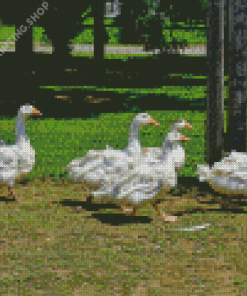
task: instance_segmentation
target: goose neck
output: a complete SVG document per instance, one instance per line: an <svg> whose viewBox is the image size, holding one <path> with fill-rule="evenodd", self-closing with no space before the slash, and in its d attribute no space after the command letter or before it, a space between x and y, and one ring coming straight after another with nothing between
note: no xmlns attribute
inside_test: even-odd
<svg viewBox="0 0 247 296"><path fill-rule="evenodd" d="M174 133L178 132L178 129L175 124L173 124L170 129L170 133Z"/></svg>
<svg viewBox="0 0 247 296"><path fill-rule="evenodd" d="M128 149L133 148L135 148L135 151L139 149L140 151L140 142L138 138L138 134L139 126L137 121L133 121L131 125L131 130L129 139L128 148Z"/></svg>
<svg viewBox="0 0 247 296"><path fill-rule="evenodd" d="M166 160L167 159L170 157L173 150L173 145L170 144L172 143L167 142L169 143L165 143L162 148L162 159Z"/></svg>
<svg viewBox="0 0 247 296"><path fill-rule="evenodd" d="M178 149L182 149L182 147L181 143L171 143L171 142L167 140L165 141L164 141L162 149L162 157L165 158L170 157L172 153Z"/></svg>
<svg viewBox="0 0 247 296"><path fill-rule="evenodd" d="M16 139L16 143L19 143L27 140L27 136L25 132L25 118L20 114L18 114L17 118L16 116L15 125L15 131Z"/></svg>

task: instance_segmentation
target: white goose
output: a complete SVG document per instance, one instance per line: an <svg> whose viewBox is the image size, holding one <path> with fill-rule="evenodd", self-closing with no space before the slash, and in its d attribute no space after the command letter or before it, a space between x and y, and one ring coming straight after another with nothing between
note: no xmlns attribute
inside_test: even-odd
<svg viewBox="0 0 247 296"><path fill-rule="evenodd" d="M129 165L141 155L141 146L140 141L138 135L139 127L142 125L152 125L159 126L159 123L158 123L146 113L139 113L133 120L131 124L131 130L128 145L125 150L116 150L112 148L107 145L106 150L90 150L84 157L76 159L69 163L66 168L69 172L69 179L80 181L87 185L91 189L95 189L99 188L108 180L120 172L123 173L128 171Z"/></svg>
<svg viewBox="0 0 247 296"><path fill-rule="evenodd" d="M190 140L176 131L171 132L165 138L165 145L163 145L163 152L160 160L153 158L144 156L139 163L135 163L133 168L125 175L120 176L117 182L111 186L107 183L99 190L92 193L93 197L93 202L113 202L120 205L123 211L126 211L123 206L133 206L133 210L132 215L136 215L137 208L147 203L155 203L155 210L158 211L157 204L154 202L158 199L157 195L161 190L162 195L176 185L177 181L177 174L175 170L174 155L174 149L180 142ZM176 217L167 216L162 214L163 218L167 221L176 221Z"/></svg>
<svg viewBox="0 0 247 296"><path fill-rule="evenodd" d="M176 147L173 148L173 154L175 157L174 159L176 172L181 172L185 164L185 152L181 144L177 143ZM193 130L193 128L184 118L180 118L173 122L173 123L170 130L170 133L177 132L181 130ZM165 148L164 146L166 145L164 141L163 144L163 148L161 147L147 147L143 148L143 151L144 155L157 158L160 159Z"/></svg>
<svg viewBox="0 0 247 296"><path fill-rule="evenodd" d="M7 145L1 140L0 153L0 183L8 185L9 195L14 197L14 193L13 188L16 180L23 177L31 171L35 163L35 152L31 145L29 140L25 132L25 119L32 115L41 115L40 111L30 105L27 104L20 107L18 114L15 121L15 127L16 141L14 145Z"/></svg>
<svg viewBox="0 0 247 296"><path fill-rule="evenodd" d="M233 151L235 152L231 152L229 156L223 158L220 162L216 162L211 168L207 165L197 165L197 173L201 182L208 182L211 187L216 191L222 194L235 195L243 195L247 196L247 153L243 152L237 152Z"/></svg>

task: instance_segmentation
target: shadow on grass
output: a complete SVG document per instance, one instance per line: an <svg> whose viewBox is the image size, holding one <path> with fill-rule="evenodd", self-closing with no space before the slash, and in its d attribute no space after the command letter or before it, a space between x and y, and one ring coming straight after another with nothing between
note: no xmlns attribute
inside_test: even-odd
<svg viewBox="0 0 247 296"><path fill-rule="evenodd" d="M9 196L0 196L0 203L1 201L4 202L15 202L16 201L15 198L10 199L10 198L7 197Z"/></svg>
<svg viewBox="0 0 247 296"><path fill-rule="evenodd" d="M171 192L172 196L179 196L181 197L187 194L193 194L192 198L196 200L199 204L204 205L202 204L209 205L220 205L222 209L213 209L211 210L216 211L235 210L242 206L247 206L247 201L246 197L242 195L238 195L232 196L225 194L221 194L215 191L211 188L207 182L201 182L195 177L178 177L178 183L176 189L172 189ZM245 212L244 210L239 212Z"/></svg>
<svg viewBox="0 0 247 296"><path fill-rule="evenodd" d="M110 224L114 226L132 223L149 223L153 220L146 216L131 216L124 214L104 213L106 214L100 213L95 213L88 217L90 219L94 218L100 221L101 223ZM93 212L98 211L101 209L120 209L120 207L116 205L112 204L93 204L89 202L91 201L78 201L66 199L59 202L56 201L51 203L56 204L60 204L63 206L76 207L77 209L80 208L80 210L93 211Z"/></svg>

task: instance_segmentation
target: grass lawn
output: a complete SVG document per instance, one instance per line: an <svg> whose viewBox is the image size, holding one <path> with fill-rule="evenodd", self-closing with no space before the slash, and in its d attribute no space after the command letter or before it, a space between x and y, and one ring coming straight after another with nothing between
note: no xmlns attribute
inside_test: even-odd
<svg viewBox="0 0 247 296"><path fill-rule="evenodd" d="M160 209L179 216L178 222L170 223L162 221L151 206L147 205L138 211L138 216L133 218L125 215L114 205L87 205L84 188L78 184L70 184L63 180L53 180L48 178L44 180L34 180L25 184L17 184L16 194L21 199L20 203L5 200L7 192L4 188L0 191L1 233L0 240L2 257L0 272L1 277L0 290L1 295L171 295L246 295L246 215L240 212L238 203L232 201L228 203L221 197L206 191L199 191L197 187L191 187L188 192L180 186L166 195ZM194 230L196 225L208 225L207 228ZM75 210L79 205L83 209L79 212Z"/></svg>
<svg viewBox="0 0 247 296"><path fill-rule="evenodd" d="M184 114L174 113L171 119L166 113L160 114L153 111L149 112L154 119L161 122L160 130L150 127L143 128L141 132L142 145L146 147L149 143L145 136L157 138L160 146L170 126L170 120L183 116L195 127L194 131L183 132L192 139L185 148L187 155L186 165L181 175L183 182L179 182L175 189L164 196L159 196L165 201L158 207L167 213L178 216L178 222L164 222L150 205L140 208L135 217L126 216L116 205L87 204L86 199L86 191L83 185L68 182L65 175L53 179L47 175L62 172L62 168L72 159L78 156L83 156L88 149L104 149L106 143L119 149L126 146L129 124L133 115L127 117L122 135L114 142L115 135L112 130L115 120L121 120L122 114L111 119L104 117L84 122L76 121L66 121L67 127L60 130L59 122L35 121L36 125L32 124L32 120L27 122L27 133L37 154L35 167L27 179L16 185L16 196L21 199L19 203L6 199L7 187L0 188L0 225L1 229L0 240L1 247L0 290L1 295L182 295L247 295L246 249L247 234L246 227L246 200L230 199L215 193L202 183L199 187L185 178L193 163L193 153L199 153L198 163L202 163L203 147L198 141L203 137L204 116L190 113ZM14 130L13 121L1 125L0 138L12 144L14 140ZM61 134L57 139L52 133L54 129ZM101 142L93 142L101 134ZM159 146L156 142L150 142L154 146ZM204 224L205 228L195 228ZM163 137L158 137L163 130ZM68 138L64 141L65 133ZM59 150L61 144L64 148Z"/></svg>

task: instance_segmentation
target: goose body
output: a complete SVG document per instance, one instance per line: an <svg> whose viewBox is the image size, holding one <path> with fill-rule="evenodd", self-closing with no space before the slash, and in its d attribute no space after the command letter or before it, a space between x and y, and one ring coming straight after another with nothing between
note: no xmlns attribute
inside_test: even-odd
<svg viewBox="0 0 247 296"><path fill-rule="evenodd" d="M124 175L115 182L111 188L108 183L104 187L97 191L92 193L95 202L103 202L108 201L118 202L122 205L127 206L142 206L148 202L151 202L160 190L161 188L166 190L170 190L176 184L177 178L175 170L174 165L171 158L162 164L161 165L161 161L153 160L153 162L148 163L137 164L133 169L128 172L128 175Z"/></svg>
<svg viewBox="0 0 247 296"><path fill-rule="evenodd" d="M128 144L125 150L116 150L111 147L107 146L105 150L90 150L84 157L73 160L66 168L69 172L69 179L70 179L82 182L87 185L91 189L95 189L99 188L106 182L110 182L110 184L115 181L118 176L127 172L130 167L132 167L133 162L137 160L140 156L142 152L141 150L141 146L138 134L139 127L142 125L154 125L158 126L159 124L152 118L146 113L139 113L133 120L131 124L131 128L129 140Z"/></svg>
<svg viewBox="0 0 247 296"><path fill-rule="evenodd" d="M247 153L243 152L231 152L229 156L223 158L220 162L216 162L213 167L210 168L208 165L197 165L197 172L200 181L204 182L208 182L211 187L216 191L223 194L236 195L242 194L247 196Z"/></svg>
<svg viewBox="0 0 247 296"><path fill-rule="evenodd" d="M189 139L181 135L176 130L167 135L164 142L162 155L159 160L149 155L141 158L139 162L134 163L132 168L125 174L118 178L117 182L111 186L107 183L97 191L93 192L94 202L113 202L119 204L123 209L123 206L133 206L134 210L133 215L139 206L142 206L147 203L155 203L157 196L160 191L164 194L177 184L177 174L175 169L174 154L173 150L179 142L189 140ZM170 218L164 216L165 219L174 221L174 217ZM156 205L154 209L158 210Z"/></svg>
<svg viewBox="0 0 247 296"><path fill-rule="evenodd" d="M111 184L117 180L118 175L121 175L127 172L129 168L133 162L133 158L126 156L123 152L116 150L111 152L109 149L109 153L106 153L105 155L98 158L85 161L85 165L81 163L73 168L70 172L69 178L77 181L82 182L86 185L91 189L98 189L106 183Z"/></svg>
<svg viewBox="0 0 247 296"><path fill-rule="evenodd" d="M15 181L23 177L31 171L35 163L35 152L31 145L29 140L25 132L25 121L29 116L34 115L41 115L40 111L39 111L32 106L27 104L20 107L15 123L15 127L16 141L14 145L6 145L2 140L0 147L0 183L8 185L9 191L9 195L14 196L13 188Z"/></svg>

